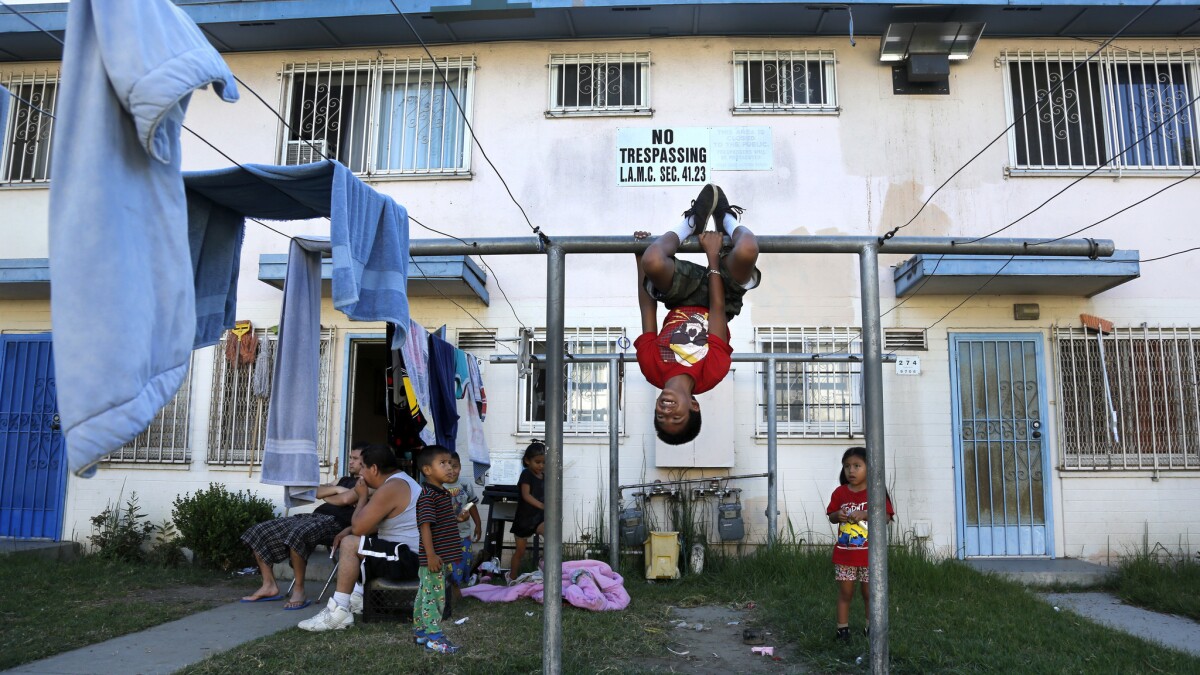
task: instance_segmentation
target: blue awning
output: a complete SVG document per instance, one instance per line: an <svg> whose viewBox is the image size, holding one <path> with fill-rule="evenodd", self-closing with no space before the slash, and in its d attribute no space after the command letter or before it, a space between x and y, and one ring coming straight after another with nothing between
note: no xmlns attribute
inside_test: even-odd
<svg viewBox="0 0 1200 675"><path fill-rule="evenodd" d="M462 255L452 256L416 256L410 258L408 285L408 297L427 297L478 298L485 306L491 302L486 286L487 275L470 257ZM258 279L282 291L286 271L288 254L260 254ZM331 295L332 259L326 258L322 262L322 294L327 297Z"/></svg>
<svg viewBox="0 0 1200 675"><path fill-rule="evenodd" d="M1077 258L1032 256L1011 258L1001 255L917 255L898 265L894 272L895 293L897 297L913 295L1058 295L1090 297L1140 276L1138 250L1117 250L1112 257L1093 260Z"/></svg>
<svg viewBox="0 0 1200 675"><path fill-rule="evenodd" d="M46 299L50 298L50 281L48 258L24 258L22 259L0 259L0 300Z"/></svg>

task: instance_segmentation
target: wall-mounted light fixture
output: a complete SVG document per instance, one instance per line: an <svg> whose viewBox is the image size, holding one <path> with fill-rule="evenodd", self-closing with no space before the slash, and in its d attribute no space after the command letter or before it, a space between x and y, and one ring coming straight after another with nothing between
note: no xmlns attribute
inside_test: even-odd
<svg viewBox="0 0 1200 675"><path fill-rule="evenodd" d="M881 40L879 59L881 63L893 63L894 94L949 94L949 61L964 60L970 57L986 25L982 22L961 22L923 23L890 23Z"/></svg>
<svg viewBox="0 0 1200 675"><path fill-rule="evenodd" d="M1017 303L1013 305L1013 316L1014 320L1036 320L1040 318L1040 306L1036 303Z"/></svg>

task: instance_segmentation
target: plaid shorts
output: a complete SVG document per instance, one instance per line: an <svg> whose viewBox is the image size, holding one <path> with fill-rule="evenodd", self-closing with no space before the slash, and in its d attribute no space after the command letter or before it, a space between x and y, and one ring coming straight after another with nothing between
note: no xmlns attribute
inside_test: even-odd
<svg viewBox="0 0 1200 675"><path fill-rule="evenodd" d="M846 565L835 564L835 581L849 581L851 582L860 581L864 583L869 583L869 568Z"/></svg>
<svg viewBox="0 0 1200 675"><path fill-rule="evenodd" d="M648 277L644 280L645 288L651 297L660 302L668 309L684 306L708 307L709 303L709 288L707 268L686 260L674 259L675 268L670 289L664 292L656 288ZM725 304L727 319L731 319L740 313L743 303L743 297L748 290L757 287L761 282L761 271L755 266L750 280L744 285L733 280L724 259L731 249L721 251L721 273L725 294Z"/></svg>
<svg viewBox="0 0 1200 675"><path fill-rule="evenodd" d="M317 545L331 545L334 537L344 528L338 520L332 516L321 514L309 513L274 519L254 525L241 535L240 540L246 544L268 564L274 564L289 561L289 550L295 550L302 558L307 559Z"/></svg>
<svg viewBox="0 0 1200 675"><path fill-rule="evenodd" d="M448 577L451 582L459 587L463 586L470 575L473 565L472 541L470 537L466 537L462 539L461 548L462 557L460 561L449 564L449 572Z"/></svg>

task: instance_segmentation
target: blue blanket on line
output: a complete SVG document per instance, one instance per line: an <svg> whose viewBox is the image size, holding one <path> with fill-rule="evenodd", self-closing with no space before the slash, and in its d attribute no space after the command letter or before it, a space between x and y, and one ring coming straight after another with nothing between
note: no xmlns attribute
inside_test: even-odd
<svg viewBox="0 0 1200 675"><path fill-rule="evenodd" d="M295 220L329 216L333 266L332 292L334 307L356 321L388 321L398 325L392 348L401 348L410 320L407 294L409 229L406 209L362 182L345 166L332 160L297 166L244 165L227 169L185 173L190 201L194 195L229 212L213 216L217 221L234 217L240 224L243 216L274 220ZM220 270L211 275L197 269L197 287L203 277L214 298L207 307L214 312L224 312L217 299L225 287L230 298L236 293L236 283L231 284ZM219 330L216 335L197 335L197 344L219 338ZM207 317L214 325L222 323L212 314ZM198 316L198 323L204 323L206 317Z"/></svg>
<svg viewBox="0 0 1200 675"><path fill-rule="evenodd" d="M181 128L192 91L210 84L226 102L239 98L232 73L192 21L167 0L78 0L70 2L52 151L49 236L51 285L51 315L58 402L71 472L85 477L94 474L97 462L141 433L178 390L186 375L195 331L193 275L190 266L186 207L181 172Z"/></svg>

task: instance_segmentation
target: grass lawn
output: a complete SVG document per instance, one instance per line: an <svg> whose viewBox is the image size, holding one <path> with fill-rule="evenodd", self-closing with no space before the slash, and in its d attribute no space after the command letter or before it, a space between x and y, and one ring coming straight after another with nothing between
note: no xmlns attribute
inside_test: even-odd
<svg viewBox="0 0 1200 675"><path fill-rule="evenodd" d="M1200 661L1090 623L1068 612L1058 613L1020 585L980 574L957 562L934 563L898 548L891 557L891 657L894 672L1020 672L1024 673L1099 672L1200 672ZM577 673L646 671L671 659L672 628L667 621L670 606L756 604L751 621L772 631L771 643L784 649L788 659L771 670L810 669L819 672L865 672L867 665L855 666L855 658L866 651L866 638L859 633L848 646L833 643L834 586L828 550L780 550L739 561L711 561L705 575L651 585L632 578L627 585L634 602L626 611L600 614L565 607L563 613L563 671ZM307 634L295 628L217 656L183 671L192 675L251 672L337 672L353 663L356 673L441 672L493 674L541 671L541 607L528 600L494 606L467 599L456 606L456 617L470 616L466 625L448 627L451 637L465 646L462 653L448 657L431 654L412 646L407 624L368 624L332 634ZM862 606L855 602L851 626L862 631ZM680 661L675 672L687 672L687 662Z"/></svg>
<svg viewBox="0 0 1200 675"><path fill-rule="evenodd" d="M1112 589L1124 602L1161 612L1179 615L1200 621L1200 560L1185 554L1157 556L1152 551L1138 553L1124 558L1112 581Z"/></svg>
<svg viewBox="0 0 1200 675"><path fill-rule="evenodd" d="M259 579L228 581L226 575L193 568L168 569L146 565L131 565L88 557L69 562L55 562L29 556L0 556L0 579L4 579L4 591L0 599L0 670L99 642L169 621L231 601L256 586Z"/></svg>

